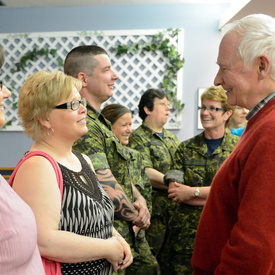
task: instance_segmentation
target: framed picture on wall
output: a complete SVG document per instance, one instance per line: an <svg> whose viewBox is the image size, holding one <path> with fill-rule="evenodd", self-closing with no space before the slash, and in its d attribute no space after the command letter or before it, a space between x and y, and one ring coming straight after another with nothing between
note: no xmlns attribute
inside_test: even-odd
<svg viewBox="0 0 275 275"><path fill-rule="evenodd" d="M197 128L199 129L203 129L203 127L200 120L200 109L199 111L197 107ZM198 95L197 106L201 106L201 102L200 98L202 93L204 92L206 88L199 88L198 91Z"/></svg>

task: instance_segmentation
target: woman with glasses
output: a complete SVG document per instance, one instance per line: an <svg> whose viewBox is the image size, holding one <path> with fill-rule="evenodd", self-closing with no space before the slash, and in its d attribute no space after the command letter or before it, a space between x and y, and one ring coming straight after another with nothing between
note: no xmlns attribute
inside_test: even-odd
<svg viewBox="0 0 275 275"><path fill-rule="evenodd" d="M61 169L63 180L63 198L61 199L55 172L50 162L42 156L33 156L24 161L18 170L12 184L13 188L18 194L32 209L35 215L38 231L38 245L41 256L47 259L61 263L61 274L110 274L114 271L125 268L132 263L132 257L129 246L113 227L114 215L113 203L98 182L90 159L77 151L72 150L72 146L75 141L87 132L86 121L86 99L80 97L81 82L76 79L61 72L51 72L41 71L30 76L24 83L19 94L18 111L25 133L35 141L29 152L41 151L53 157Z"/></svg>
<svg viewBox="0 0 275 275"><path fill-rule="evenodd" d="M226 124L232 113L232 108L227 102L227 97L224 89L220 86L212 86L204 91L201 97L200 118L204 131L198 135L181 143L176 152L173 161L173 169L179 170L184 172L184 178L182 183L172 182L169 183L168 197L179 204L170 224L171 225L170 244L171 249L170 254L171 255L170 264L171 274L179 275L180 274L193 274L191 262L194 240L200 216L210 190L210 185L215 174L221 165L229 155L234 148L240 138L233 135L225 130Z"/></svg>
<svg viewBox="0 0 275 275"><path fill-rule="evenodd" d="M8 184L4 178L0 174L0 222L1 220L0 229L0 274L19 274L40 275L45 274L37 245L37 231L34 214L31 209L14 191ZM5 126L4 104L4 100L8 99L11 94L5 85L0 80L0 127ZM4 53L2 48L0 45L0 69L4 62Z"/></svg>
<svg viewBox="0 0 275 275"><path fill-rule="evenodd" d="M168 188L164 182L164 176L171 168L173 156L180 142L175 134L166 129L165 125L168 121L171 108L172 108L167 94L161 89L150 88L143 93L138 104L139 116L142 121L141 125L136 129L132 133L129 140L129 146L134 149L140 152L142 156L144 164L152 186L152 206L151 225L146 231L146 237L155 257L156 257L162 274L171 274L168 266L169 264L169 242L167 242L167 237L169 230L169 225L171 217L174 213L175 205L168 197Z"/></svg>

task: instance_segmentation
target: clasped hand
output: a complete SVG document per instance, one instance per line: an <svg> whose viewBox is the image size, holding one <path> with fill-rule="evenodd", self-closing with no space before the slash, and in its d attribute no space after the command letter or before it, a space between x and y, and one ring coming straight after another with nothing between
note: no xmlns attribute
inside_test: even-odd
<svg viewBox="0 0 275 275"><path fill-rule="evenodd" d="M136 218L132 223L138 227L145 230L149 228L150 224L150 220L151 216L149 211L147 207L146 201L144 199L144 202L140 200L135 202L133 204L135 208L138 212L138 216Z"/></svg>
<svg viewBox="0 0 275 275"><path fill-rule="evenodd" d="M182 184L175 182L171 182L169 183L168 194L168 198L172 200L173 201L183 203L193 198L193 194L192 187Z"/></svg>
<svg viewBox="0 0 275 275"><path fill-rule="evenodd" d="M112 244L115 248L113 253L108 257L105 259L108 261L112 264L114 272L117 272L118 269L124 269L128 267L133 261L133 258L130 247L123 237L119 235L116 235L109 239L108 240L113 243Z"/></svg>

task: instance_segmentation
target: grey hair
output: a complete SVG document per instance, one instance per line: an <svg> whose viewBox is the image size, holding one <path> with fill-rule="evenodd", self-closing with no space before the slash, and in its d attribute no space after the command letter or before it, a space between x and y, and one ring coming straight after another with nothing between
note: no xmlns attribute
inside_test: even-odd
<svg viewBox="0 0 275 275"><path fill-rule="evenodd" d="M222 29L224 35L230 32L237 32L241 37L238 47L238 54L244 63L245 66L248 66L253 63L256 58L264 54L270 57L272 69L271 72L271 77L275 80L275 18L264 14L252 14L228 24Z"/></svg>

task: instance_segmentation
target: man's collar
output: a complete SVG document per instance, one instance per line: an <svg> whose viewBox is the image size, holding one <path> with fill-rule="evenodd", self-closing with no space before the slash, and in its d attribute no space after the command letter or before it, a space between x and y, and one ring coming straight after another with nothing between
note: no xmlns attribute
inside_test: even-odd
<svg viewBox="0 0 275 275"><path fill-rule="evenodd" d="M249 120L257 114L269 101L275 98L275 91L274 91L262 100L252 109L250 110L246 116L246 119Z"/></svg>

